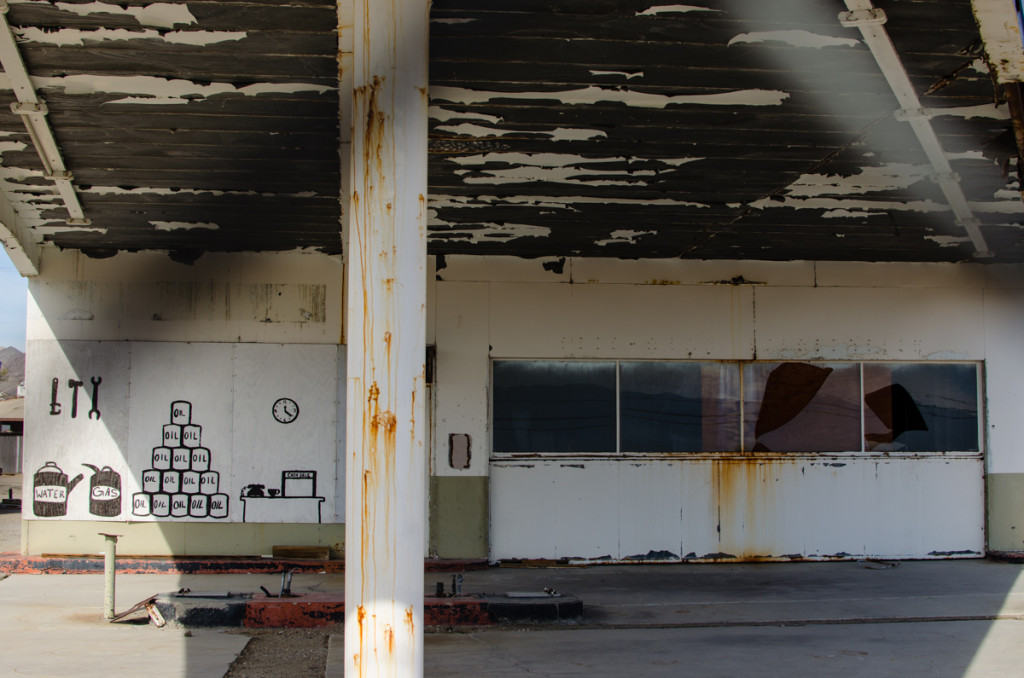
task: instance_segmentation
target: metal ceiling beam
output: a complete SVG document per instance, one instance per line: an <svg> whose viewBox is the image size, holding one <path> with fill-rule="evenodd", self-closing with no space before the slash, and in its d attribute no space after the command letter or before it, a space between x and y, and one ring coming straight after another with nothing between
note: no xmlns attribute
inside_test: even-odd
<svg viewBox="0 0 1024 678"><path fill-rule="evenodd" d="M898 119L909 123L935 172L932 178L939 186L951 207L958 225L965 229L975 249L975 257L984 258L995 256L988 246L980 229L980 221L974 214L960 184L960 178L953 170L930 121L931 113L922 106L901 59L883 26L886 21L886 15L882 9L873 7L870 0L844 0L850 11L839 13L839 21L843 26L858 28L901 107L895 114Z"/></svg>
<svg viewBox="0 0 1024 678"><path fill-rule="evenodd" d="M33 277L39 274L41 247L34 239L29 229L20 218L11 202L4 193L0 191L0 239L9 257L20 274L25 277Z"/></svg>
<svg viewBox="0 0 1024 678"><path fill-rule="evenodd" d="M69 215L67 224L83 226L92 223L85 216L72 183L73 177L64 164L62 155L46 118L48 111L45 103L37 95L28 73L6 16L9 8L6 0L0 0L0 64L8 77L18 101L11 106L13 112L21 117L44 167L44 177L54 181L58 192L63 200Z"/></svg>

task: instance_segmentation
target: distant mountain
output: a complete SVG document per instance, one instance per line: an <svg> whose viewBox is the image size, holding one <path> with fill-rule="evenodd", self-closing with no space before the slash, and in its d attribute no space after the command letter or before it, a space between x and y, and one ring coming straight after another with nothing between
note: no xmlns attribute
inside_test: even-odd
<svg viewBox="0 0 1024 678"><path fill-rule="evenodd" d="M12 346L0 349L0 399L16 396L18 387L25 379L25 354Z"/></svg>

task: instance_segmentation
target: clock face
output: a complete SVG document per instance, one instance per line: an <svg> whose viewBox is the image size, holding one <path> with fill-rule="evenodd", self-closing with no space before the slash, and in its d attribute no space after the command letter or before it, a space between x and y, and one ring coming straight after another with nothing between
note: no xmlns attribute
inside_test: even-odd
<svg viewBox="0 0 1024 678"><path fill-rule="evenodd" d="M286 424L293 422L298 416L299 412L299 408L296 402L290 398L280 398L274 404L272 410L274 419L281 423Z"/></svg>

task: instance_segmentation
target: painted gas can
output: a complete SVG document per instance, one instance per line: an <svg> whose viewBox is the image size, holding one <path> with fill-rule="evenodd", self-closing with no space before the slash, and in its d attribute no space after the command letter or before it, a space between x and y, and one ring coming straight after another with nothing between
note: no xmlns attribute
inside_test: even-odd
<svg viewBox="0 0 1024 678"><path fill-rule="evenodd" d="M108 466L104 466L102 470L90 464L82 464L94 471L90 484L90 501L89 510L91 514L100 517L115 517L121 513L121 475Z"/></svg>

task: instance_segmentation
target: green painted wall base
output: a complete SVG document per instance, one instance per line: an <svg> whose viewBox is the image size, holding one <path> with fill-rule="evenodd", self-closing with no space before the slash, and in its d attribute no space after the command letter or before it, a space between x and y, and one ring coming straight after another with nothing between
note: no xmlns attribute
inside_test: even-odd
<svg viewBox="0 0 1024 678"><path fill-rule="evenodd" d="M1012 474L988 474L987 479L988 528L988 550L998 552L1024 552L1024 473L1014 473Z"/></svg>
<svg viewBox="0 0 1024 678"><path fill-rule="evenodd" d="M430 480L430 554L442 558L488 558L488 478L484 476L432 476Z"/></svg>
<svg viewBox="0 0 1024 678"><path fill-rule="evenodd" d="M104 551L104 538L97 533L104 532L122 535L117 544L118 556L254 556L269 555L274 545L329 546L332 558L343 558L345 524L275 524L229 523L132 523L55 520L51 521L24 520L22 524L22 544L25 555L92 555Z"/></svg>

